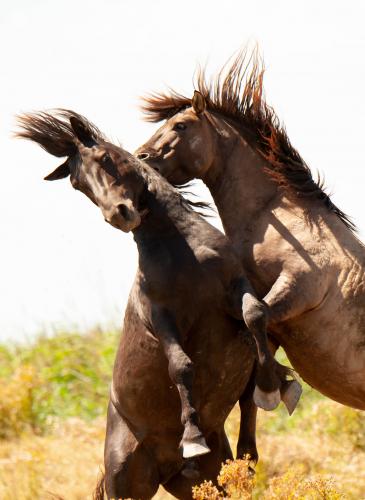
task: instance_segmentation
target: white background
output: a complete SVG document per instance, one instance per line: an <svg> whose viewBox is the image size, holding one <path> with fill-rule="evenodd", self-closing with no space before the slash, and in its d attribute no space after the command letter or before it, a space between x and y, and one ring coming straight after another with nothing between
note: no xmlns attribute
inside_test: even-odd
<svg viewBox="0 0 365 500"><path fill-rule="evenodd" d="M70 108L85 115L114 140L120 140L131 152L151 135L156 126L144 123L138 108L138 97L149 91L160 90L169 85L189 95L193 91L192 78L197 63L208 63L209 72L217 71L232 53L247 43L258 42L266 64L265 86L267 99L285 124L293 144L312 168L325 174L326 182L336 204L353 217L364 236L365 232L365 162L364 158L365 108L365 20L363 2L273 1L211 1L133 0L79 1L2 0L0 8L0 275L0 339L31 338L36 332L70 328L85 329L96 326L120 325L124 308L136 267L137 258L132 236L123 234L105 224L97 208L79 193L73 191L68 180L48 183L41 179L60 163L34 144L12 138L16 113L58 107ZM206 192L199 186L197 191L207 198Z"/></svg>

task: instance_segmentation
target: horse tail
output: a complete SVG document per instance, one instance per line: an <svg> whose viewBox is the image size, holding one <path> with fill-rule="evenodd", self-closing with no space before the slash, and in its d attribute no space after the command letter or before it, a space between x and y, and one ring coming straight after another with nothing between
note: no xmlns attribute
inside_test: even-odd
<svg viewBox="0 0 365 500"><path fill-rule="evenodd" d="M103 472L102 471L98 479L97 484L93 493L93 500L104 500L105 498L105 473Z"/></svg>

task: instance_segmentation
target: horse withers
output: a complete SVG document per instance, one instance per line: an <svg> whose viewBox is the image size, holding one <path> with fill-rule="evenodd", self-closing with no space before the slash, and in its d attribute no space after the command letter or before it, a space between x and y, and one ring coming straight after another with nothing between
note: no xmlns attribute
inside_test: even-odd
<svg viewBox="0 0 365 500"><path fill-rule="evenodd" d="M240 397L252 394L251 379L255 362L251 336L245 325L255 334L266 335L266 308L255 297L238 260L227 239L189 206L188 202L173 187L151 168L121 148L107 142L99 131L84 118L70 111L60 111L59 116L44 113L23 116L20 121L23 131L18 135L37 142L54 156L67 156L67 160L45 179L54 180L69 176L73 187L81 191L100 208L106 221L122 231L133 233L139 251L139 266L126 309L123 332L115 362L108 410L105 449L105 485L108 498L152 498L160 483L178 498L191 498L191 488L198 478L215 480L222 462L232 456L224 430L224 422L233 406ZM278 364L274 367L278 382L272 379L270 370L258 380L263 401L269 405L277 404L275 391L285 380L289 370ZM257 455L255 441L251 439L246 450L254 459Z"/></svg>

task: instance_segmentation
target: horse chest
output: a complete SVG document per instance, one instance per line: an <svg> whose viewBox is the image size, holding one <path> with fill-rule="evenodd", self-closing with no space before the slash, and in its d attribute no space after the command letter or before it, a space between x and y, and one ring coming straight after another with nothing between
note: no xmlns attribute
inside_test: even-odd
<svg viewBox="0 0 365 500"><path fill-rule="evenodd" d="M203 307L203 304L209 299L215 301L224 294L221 277L220 269L212 269L212 266L204 262L202 263L188 259L184 261L175 261L169 259L154 265L150 265L140 276L139 285L143 293L152 301L163 302L165 301L178 303L180 308L184 308L185 305L193 303L195 309Z"/></svg>

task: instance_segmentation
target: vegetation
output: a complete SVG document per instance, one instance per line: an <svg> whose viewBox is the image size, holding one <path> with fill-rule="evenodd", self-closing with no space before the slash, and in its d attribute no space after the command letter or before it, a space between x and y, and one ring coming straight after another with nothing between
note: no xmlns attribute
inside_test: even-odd
<svg viewBox="0 0 365 500"><path fill-rule="evenodd" d="M95 331L85 335L74 333L61 333L52 338L40 337L30 345L0 345L0 498L4 500L57 499L78 500L90 498L102 463L106 405L118 334ZM260 458L255 477L250 477L245 460L225 464L218 479L223 489L219 491L211 484L205 483L194 490L196 500L229 498L274 500L295 499L365 499L365 414L332 402L305 386L301 403L292 417L288 417L283 407L273 412L259 412L258 443ZM233 450L237 439L239 411L236 407L227 422L227 430ZM160 500L172 498L161 489L156 497Z"/></svg>
<svg viewBox="0 0 365 500"><path fill-rule="evenodd" d="M307 478L300 467L293 467L284 474L280 476L270 479L268 487L262 494L260 498L267 500L310 499L339 500L344 497L334 486L332 480L319 476L311 478ZM193 488L193 500L224 500L228 499L243 500L250 500L254 496L255 480L249 472L249 458L242 460L228 461L223 465L220 473L217 479L221 490L214 486L211 481L205 481L200 485Z"/></svg>
<svg viewBox="0 0 365 500"><path fill-rule="evenodd" d="M35 343L26 346L22 345L0 345L0 438L19 437L24 431L31 430L38 434L43 433L50 428L55 418L77 417L88 420L105 414L112 369L118 337L115 332L108 333L97 331L84 335L73 333L62 333L50 338L40 336Z"/></svg>

